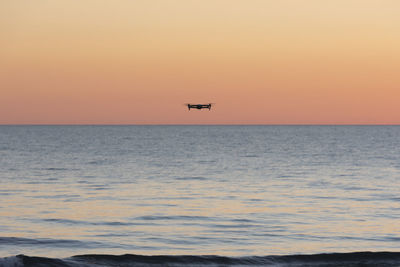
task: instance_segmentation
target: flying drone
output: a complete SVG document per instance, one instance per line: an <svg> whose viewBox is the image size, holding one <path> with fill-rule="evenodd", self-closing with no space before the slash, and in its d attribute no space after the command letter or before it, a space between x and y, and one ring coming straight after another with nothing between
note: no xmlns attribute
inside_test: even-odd
<svg viewBox="0 0 400 267"><path fill-rule="evenodd" d="M188 108L189 112L190 110L191 109L198 109L200 110L206 108L210 110L211 109L212 103L208 103L210 104L186 104Z"/></svg>

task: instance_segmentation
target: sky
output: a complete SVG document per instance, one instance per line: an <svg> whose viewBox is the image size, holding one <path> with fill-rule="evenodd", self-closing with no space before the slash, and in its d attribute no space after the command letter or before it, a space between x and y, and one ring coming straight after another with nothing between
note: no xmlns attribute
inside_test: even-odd
<svg viewBox="0 0 400 267"><path fill-rule="evenodd" d="M58 0L0 0L0 124L400 124L400 0L339 0L331 1L309 0ZM211 110L188 110L184 103L216 103Z"/></svg>

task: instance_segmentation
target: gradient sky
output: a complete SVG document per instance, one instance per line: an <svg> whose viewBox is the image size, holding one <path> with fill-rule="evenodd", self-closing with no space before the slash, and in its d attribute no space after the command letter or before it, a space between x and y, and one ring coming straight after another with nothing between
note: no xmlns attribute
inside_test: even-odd
<svg viewBox="0 0 400 267"><path fill-rule="evenodd" d="M339 0L331 1L309 0L131 0L0 0L0 124L400 124L400 0ZM212 110L187 110L183 103L217 103Z"/></svg>

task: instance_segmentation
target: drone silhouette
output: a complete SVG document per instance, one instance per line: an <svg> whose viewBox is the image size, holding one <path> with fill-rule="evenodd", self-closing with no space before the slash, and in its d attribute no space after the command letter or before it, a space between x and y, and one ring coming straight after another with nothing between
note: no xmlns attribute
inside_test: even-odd
<svg viewBox="0 0 400 267"><path fill-rule="evenodd" d="M188 108L189 112L192 109L198 109L200 110L206 108L209 110L211 109L212 103L206 104L191 104L187 103L189 104L185 104Z"/></svg>

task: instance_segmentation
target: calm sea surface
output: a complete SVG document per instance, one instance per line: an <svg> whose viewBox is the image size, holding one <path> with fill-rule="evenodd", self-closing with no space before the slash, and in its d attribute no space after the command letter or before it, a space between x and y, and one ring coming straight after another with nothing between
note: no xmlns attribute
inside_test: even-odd
<svg viewBox="0 0 400 267"><path fill-rule="evenodd" d="M215 255L236 256L305 254L362 251L400 251L400 126L0 126L0 258L20 254L51 257L64 257L88 253L163 255Z"/></svg>

